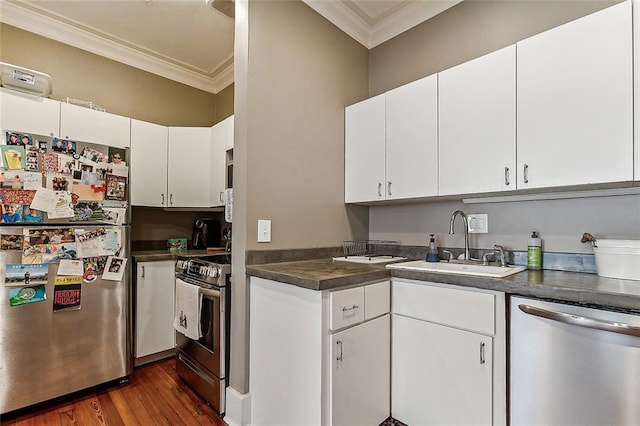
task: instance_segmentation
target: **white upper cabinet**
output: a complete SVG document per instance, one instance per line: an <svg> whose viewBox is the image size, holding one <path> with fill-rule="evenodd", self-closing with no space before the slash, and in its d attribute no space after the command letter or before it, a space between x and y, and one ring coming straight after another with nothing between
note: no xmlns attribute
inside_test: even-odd
<svg viewBox="0 0 640 426"><path fill-rule="evenodd" d="M404 199L438 195L438 107L437 98L438 94L437 75L432 75L400 87L386 93L386 172L385 195L386 199Z"/></svg>
<svg viewBox="0 0 640 426"><path fill-rule="evenodd" d="M60 103L60 136L74 140L94 143L124 148L130 146L130 118L66 103Z"/></svg>
<svg viewBox="0 0 640 426"><path fill-rule="evenodd" d="M534 188L633 180L633 159L632 118L633 111L631 3L624 2L517 43L517 132L518 188Z"/></svg>
<svg viewBox="0 0 640 426"><path fill-rule="evenodd" d="M516 189L516 49L513 45L462 64L439 73L439 195L448 195L512 190Z"/></svg>
<svg viewBox="0 0 640 426"><path fill-rule="evenodd" d="M217 126L221 126L224 128L225 148L226 150L230 150L234 148L234 116L232 115L224 120L217 124Z"/></svg>
<svg viewBox="0 0 640 426"><path fill-rule="evenodd" d="M381 200L406 199L437 195L437 75L432 75L356 104L347 107L345 111L345 202L367 202Z"/></svg>
<svg viewBox="0 0 640 426"><path fill-rule="evenodd" d="M0 91L0 130L20 132L45 136L58 136L60 124L60 102L45 98L31 95L2 88Z"/></svg>
<svg viewBox="0 0 640 426"><path fill-rule="evenodd" d="M213 205L211 197L212 190L211 175L211 160L212 156L211 127L169 127L168 154L168 202L167 207L209 207Z"/></svg>
<svg viewBox="0 0 640 426"><path fill-rule="evenodd" d="M228 119L215 125L211 129L211 159L210 163L211 171L211 193L210 198L212 202L212 206L219 206L224 205L224 192L226 188L226 157L227 143L229 123ZM231 128L233 122L231 120Z"/></svg>
<svg viewBox="0 0 640 426"><path fill-rule="evenodd" d="M350 106L345 109L345 202L364 202L384 199L385 171L385 95L382 94Z"/></svg>
<svg viewBox="0 0 640 426"><path fill-rule="evenodd" d="M167 170L168 128L157 124L131 119L131 125L130 184L131 202L133 206L166 207L168 202L167 187Z"/></svg>

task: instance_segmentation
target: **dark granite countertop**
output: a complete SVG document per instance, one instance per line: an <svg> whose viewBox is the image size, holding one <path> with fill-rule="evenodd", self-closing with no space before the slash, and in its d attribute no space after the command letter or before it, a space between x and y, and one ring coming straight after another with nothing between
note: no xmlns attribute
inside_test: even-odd
<svg viewBox="0 0 640 426"><path fill-rule="evenodd" d="M494 278L401 270L396 269L392 271L380 265L357 264L341 262L335 262L330 259L276 263L246 266L247 275L264 278L314 290L325 290L394 277L471 287L500 291L510 294L557 300L585 305L606 306L640 312L640 281L623 280L600 277L594 274L545 270L546 271L525 271L503 278Z"/></svg>
<svg viewBox="0 0 640 426"><path fill-rule="evenodd" d="M247 265L246 271L248 275L286 283L314 290L321 290L332 289L350 285L387 279L390 277L390 272L382 265L373 265L342 262L335 262L331 259L314 260L251 265Z"/></svg>

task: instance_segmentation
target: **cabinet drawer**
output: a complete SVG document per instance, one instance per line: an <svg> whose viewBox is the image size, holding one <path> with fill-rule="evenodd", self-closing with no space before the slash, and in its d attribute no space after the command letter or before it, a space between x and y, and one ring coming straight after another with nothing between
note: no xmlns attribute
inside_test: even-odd
<svg viewBox="0 0 640 426"><path fill-rule="evenodd" d="M336 330L364 321L364 298L365 296L364 287L358 287L356 288L336 291L329 293L330 313L330 330Z"/></svg>
<svg viewBox="0 0 640 426"><path fill-rule="evenodd" d="M392 309L394 313L432 322L472 331L489 335L495 335L495 296L492 294L454 288L446 288L425 284L393 280L393 305Z"/></svg>
<svg viewBox="0 0 640 426"><path fill-rule="evenodd" d="M365 304L364 317L365 321L374 318L389 312L390 308L390 281L386 281L369 285L364 287L364 298Z"/></svg>

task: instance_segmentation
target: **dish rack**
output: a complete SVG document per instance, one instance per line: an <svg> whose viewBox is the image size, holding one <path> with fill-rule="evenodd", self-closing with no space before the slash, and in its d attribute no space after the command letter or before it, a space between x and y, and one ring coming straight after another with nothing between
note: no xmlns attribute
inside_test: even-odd
<svg viewBox="0 0 640 426"><path fill-rule="evenodd" d="M387 256L396 257L399 245L399 241L379 240L362 240L360 241L343 241L343 254L345 258L351 256L363 256L368 257Z"/></svg>

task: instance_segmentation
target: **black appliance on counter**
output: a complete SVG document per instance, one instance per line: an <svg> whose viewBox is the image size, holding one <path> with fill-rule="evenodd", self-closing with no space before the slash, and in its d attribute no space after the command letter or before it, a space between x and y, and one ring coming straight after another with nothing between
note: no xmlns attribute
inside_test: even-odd
<svg viewBox="0 0 640 426"><path fill-rule="evenodd" d="M192 340L176 330L176 373L214 408L221 416L225 413L225 392L228 385L229 367L230 307L231 308L230 286L231 258L228 254L194 257L182 257L176 261L176 281L182 281L199 287L202 298L200 321L202 336L199 340Z"/></svg>
<svg viewBox="0 0 640 426"><path fill-rule="evenodd" d="M221 240L221 226L219 220L203 218L201 219L196 219L193 224L192 243L194 249L205 249L211 247L219 247Z"/></svg>

